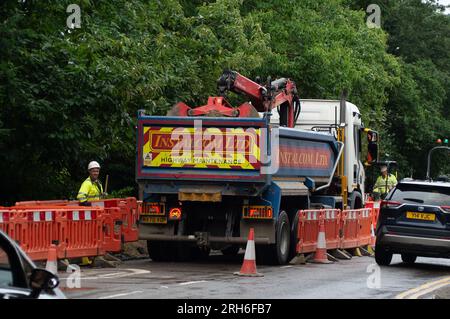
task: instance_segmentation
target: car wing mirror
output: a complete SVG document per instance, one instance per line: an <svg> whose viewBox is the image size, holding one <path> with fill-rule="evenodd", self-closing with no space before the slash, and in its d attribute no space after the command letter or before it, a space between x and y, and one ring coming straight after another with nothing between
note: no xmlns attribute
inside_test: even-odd
<svg viewBox="0 0 450 319"><path fill-rule="evenodd" d="M49 271L43 269L37 268L32 271L30 278L31 295L29 296L32 298L38 298L40 294L43 290L52 289L56 288L59 284L59 280L57 276Z"/></svg>

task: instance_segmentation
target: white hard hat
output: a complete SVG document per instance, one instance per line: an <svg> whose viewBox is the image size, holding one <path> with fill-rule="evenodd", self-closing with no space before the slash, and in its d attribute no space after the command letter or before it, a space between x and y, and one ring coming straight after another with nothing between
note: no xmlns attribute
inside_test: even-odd
<svg viewBox="0 0 450 319"><path fill-rule="evenodd" d="M387 166L386 165L382 165L380 168L380 171L383 172L387 171Z"/></svg>
<svg viewBox="0 0 450 319"><path fill-rule="evenodd" d="M100 170L100 166L99 163L95 161L91 161L88 165L88 170L90 170L94 168L99 168Z"/></svg>

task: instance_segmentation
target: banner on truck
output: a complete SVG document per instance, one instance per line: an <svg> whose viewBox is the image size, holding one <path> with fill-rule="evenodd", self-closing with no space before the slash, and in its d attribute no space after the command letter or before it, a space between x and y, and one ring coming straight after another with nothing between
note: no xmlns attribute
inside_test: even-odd
<svg viewBox="0 0 450 319"><path fill-rule="evenodd" d="M250 170L258 170L260 167L260 143L261 133L260 129L250 128L214 128L210 127L206 128L186 127L154 127L151 126L143 128L144 140L142 154L144 167L201 168L237 169Z"/></svg>

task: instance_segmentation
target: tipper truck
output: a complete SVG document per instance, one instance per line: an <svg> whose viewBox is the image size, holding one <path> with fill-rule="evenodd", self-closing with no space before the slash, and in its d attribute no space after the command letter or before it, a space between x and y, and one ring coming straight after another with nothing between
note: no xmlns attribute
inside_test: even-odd
<svg viewBox="0 0 450 319"><path fill-rule="evenodd" d="M359 208L364 206L364 165L361 160L363 133L368 135L368 163L377 161L378 132L364 128L358 108L345 100L345 93L340 100L300 100L294 81L284 78L273 81L269 78L264 86L233 71L225 71L218 81L218 96L209 97L207 105L192 108L180 102L164 116L147 116L144 110L138 110L136 176L143 207L139 222L140 239L147 240L149 255L153 261L179 261L208 256L211 249L220 250L226 255L235 255L246 242L250 227L254 229L257 258L266 264L286 264L295 254L299 210L314 208ZM236 108L228 102L228 92L243 94L249 101Z"/></svg>

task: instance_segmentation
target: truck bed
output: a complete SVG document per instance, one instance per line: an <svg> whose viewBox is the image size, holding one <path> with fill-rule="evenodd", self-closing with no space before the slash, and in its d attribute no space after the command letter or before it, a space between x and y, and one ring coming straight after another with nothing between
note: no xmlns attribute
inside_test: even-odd
<svg viewBox="0 0 450 319"><path fill-rule="evenodd" d="M339 150L339 146L334 137L328 134L281 127L271 127L266 119L260 118L165 117L138 115L136 174L138 183L150 187L152 192L165 193L173 193L183 189L218 186L222 187L222 193L257 194L259 190L275 181L281 188L286 187L291 182L301 182L308 178L314 181L316 186L327 182L333 173ZM266 163L269 152L274 154L271 163ZM195 153L200 142L204 153ZM227 190L223 190L224 185L227 185ZM274 137L279 134L279 139Z"/></svg>

